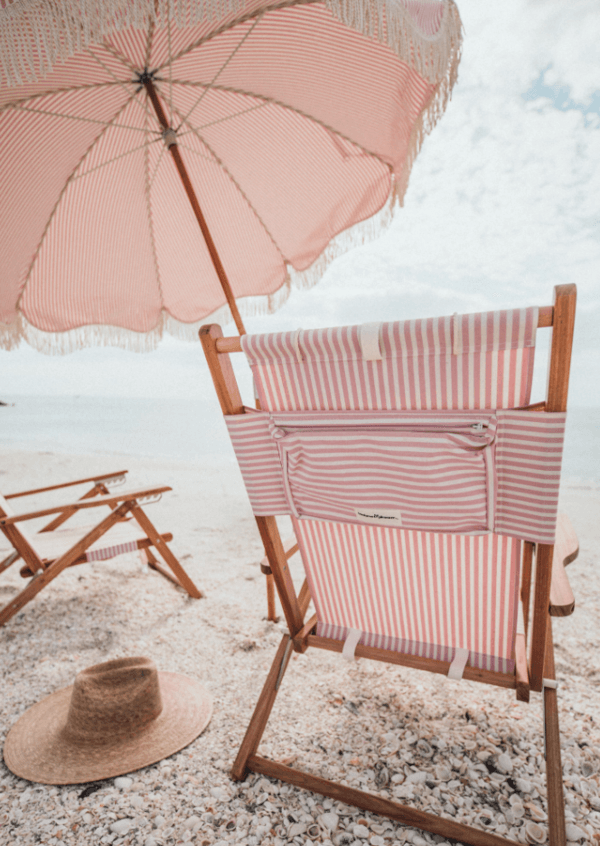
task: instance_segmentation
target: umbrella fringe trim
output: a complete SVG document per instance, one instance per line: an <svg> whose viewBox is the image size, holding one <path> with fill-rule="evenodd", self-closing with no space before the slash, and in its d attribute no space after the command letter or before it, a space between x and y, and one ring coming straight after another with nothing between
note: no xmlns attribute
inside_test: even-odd
<svg viewBox="0 0 600 846"><path fill-rule="evenodd" d="M10 0L0 11L0 81L5 80L9 86L37 80L47 75L54 65L117 31L130 27L145 28L154 20L160 28L171 21L178 27L205 19L215 19L239 10L239 3L234 0L166 0L155 4L155 0L21 0ZM437 34L430 36L423 32L406 7L407 0L322 0L333 15L348 26L365 35L388 45L397 55L430 82L439 86L437 98L442 112L456 78L462 39L462 26L454 0L443 0L443 10ZM432 6L438 8L440 4L432 1Z"/></svg>
<svg viewBox="0 0 600 846"><path fill-rule="evenodd" d="M14 321L8 324L0 323L0 349L8 350L15 349L23 342L46 355L65 355L91 346L100 347L116 347L135 352L150 352L156 349L165 334L187 341L197 341L200 326L209 323L233 324L228 306L224 305L194 323L183 323L163 310L156 326L144 333L116 326L99 324L84 326L65 331L49 332L37 328L19 313ZM286 277L279 289L271 294L241 298L237 301L240 312L245 317L257 316L274 313L285 303L293 290L308 290L317 284L333 260L349 250L377 239L390 225L401 202L400 185L396 184L386 203L377 214L341 233L331 241L321 255L305 271L297 271L288 266Z"/></svg>

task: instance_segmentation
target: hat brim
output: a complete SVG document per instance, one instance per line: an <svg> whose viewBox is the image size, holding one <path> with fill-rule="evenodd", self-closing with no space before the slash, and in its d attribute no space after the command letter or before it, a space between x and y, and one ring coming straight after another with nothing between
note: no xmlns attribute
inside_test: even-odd
<svg viewBox="0 0 600 846"><path fill-rule="evenodd" d="M108 738L102 743L76 744L65 738L64 732L73 686L56 691L26 711L8 733L3 752L5 764L17 776L34 782L46 784L76 784L105 779L131 772L154 763L179 751L201 734L211 719L213 707L211 695L195 680L179 674L158 672L163 707L159 716L133 737Z"/></svg>

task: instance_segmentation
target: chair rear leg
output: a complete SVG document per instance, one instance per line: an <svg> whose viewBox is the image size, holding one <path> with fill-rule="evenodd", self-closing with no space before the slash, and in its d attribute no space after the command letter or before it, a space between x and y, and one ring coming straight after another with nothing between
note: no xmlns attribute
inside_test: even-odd
<svg viewBox="0 0 600 846"><path fill-rule="evenodd" d="M563 780L561 757L557 692L556 688L544 684L543 697L545 736L546 777L547 781L547 799L549 826L549 846L566 846L566 836L564 803ZM551 620L549 616L546 642L544 676L546 680L555 680L555 672Z"/></svg>
<svg viewBox="0 0 600 846"><path fill-rule="evenodd" d="M231 771L232 778L237 781L243 780L247 773L247 763L249 758L255 754L265 729L273 707L283 675L289 662L293 644L289 635L284 635L281 641L269 673Z"/></svg>
<svg viewBox="0 0 600 846"><path fill-rule="evenodd" d="M200 592L170 549L140 506L136 504L131 510L134 517L140 526L157 550L161 556L174 573L177 583L184 588L191 597L196 598L202 598L203 594ZM155 565L153 569L159 569L162 573L162 569ZM153 566L151 562L149 561L150 566Z"/></svg>

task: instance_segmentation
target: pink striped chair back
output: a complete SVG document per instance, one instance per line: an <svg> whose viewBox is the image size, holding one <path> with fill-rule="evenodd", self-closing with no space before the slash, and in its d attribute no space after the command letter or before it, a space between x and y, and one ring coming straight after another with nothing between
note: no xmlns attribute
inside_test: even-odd
<svg viewBox="0 0 600 846"><path fill-rule="evenodd" d="M513 671L521 550L521 539L485 531L484 524L473 534L460 534L460 524L448 531L418 531L386 525L371 525L341 516L333 520L310 519L299 513L292 517L317 615L317 634L344 640L352 633L363 644L447 661L466 649L471 666L502 672ZM330 329L242 336L242 346L252 370L262 410L276 420L278 412L453 411L513 409L527 404L530 398L538 309L529 309ZM262 495L270 460L277 457L277 448L264 443L250 413L227 418L234 445L254 427L254 457L240 462L251 498ZM528 479L528 469L521 466L519 440L527 426L505 440L505 452L523 478ZM269 485L271 513L284 513L285 494ZM500 520L511 520L507 503L499 510ZM521 489L520 513L529 494ZM239 427L248 426L243 436Z"/></svg>

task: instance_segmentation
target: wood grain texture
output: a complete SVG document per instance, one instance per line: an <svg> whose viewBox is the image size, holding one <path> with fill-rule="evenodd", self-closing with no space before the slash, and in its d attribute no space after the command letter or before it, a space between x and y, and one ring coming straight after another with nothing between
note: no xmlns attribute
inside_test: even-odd
<svg viewBox="0 0 600 846"><path fill-rule="evenodd" d="M545 747L547 790L547 802L549 822L549 836L550 846L566 846L565 819L565 804L564 800L558 712L558 698L557 689L544 687L543 698L545 734ZM555 680L554 654L552 636L552 622L549 618L547 629L547 640L544 673L545 678Z"/></svg>
<svg viewBox="0 0 600 846"><path fill-rule="evenodd" d="M365 658L440 674L447 675L450 667L450 663L433 659L405 654L357 644L355 651L355 658ZM515 689L516 683L515 676L467 666L464 671L463 678L504 688ZM308 646L315 647L335 652L342 653L344 642L314 635L309 635L307 639Z"/></svg>

